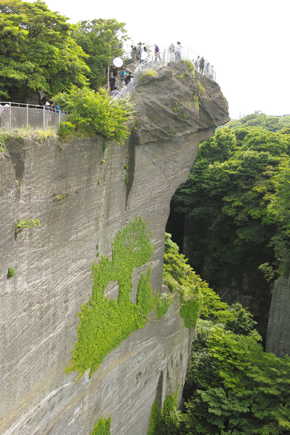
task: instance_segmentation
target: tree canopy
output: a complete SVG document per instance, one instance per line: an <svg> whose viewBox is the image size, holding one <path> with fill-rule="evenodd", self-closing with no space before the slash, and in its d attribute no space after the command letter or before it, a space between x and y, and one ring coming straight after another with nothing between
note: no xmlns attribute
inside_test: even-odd
<svg viewBox="0 0 290 435"><path fill-rule="evenodd" d="M84 59L90 70L87 75L93 89L96 89L104 85L107 81L107 71L108 65L112 62L113 58L123 55L123 43L127 38L126 30L124 29L125 23L120 23L113 19L103 20L105 19L93 19L95 20L81 21L75 26L72 36L77 44L82 47L83 51L89 56Z"/></svg>
<svg viewBox="0 0 290 435"><path fill-rule="evenodd" d="M248 291L256 295L259 288L266 287L262 272L271 280L278 274L286 275L290 269L289 254L290 209L288 192L290 153L290 135L282 124L279 131L273 132L263 127L248 127L222 128L217 131L214 137L202 143L187 182L179 187L173 199L175 210L186 215L187 255L192 266L216 288L230 287L233 282L240 289L244 285L245 275L249 276L252 270L251 279L247 283Z"/></svg>
<svg viewBox="0 0 290 435"><path fill-rule="evenodd" d="M119 23L114 19L96 19L89 21L82 21L75 25L67 23L68 18L48 9L44 1L38 0L34 3L30 3L19 0L1 0L0 5L0 98L20 102L27 102L31 96L40 91L50 95L67 91L74 86L78 87L89 86L95 90L104 85L107 81L106 71L113 58L123 54L123 42L128 38L123 23Z"/></svg>
<svg viewBox="0 0 290 435"><path fill-rule="evenodd" d="M40 1L33 3L23 2L19 0L2 0L0 5L0 94L2 98L25 102L37 91L41 90L47 93L55 93L69 88L74 84L81 87L87 83L86 75L89 70L83 59L87 56L71 37L72 26L67 22L67 18L56 12L50 11L44 2Z"/></svg>

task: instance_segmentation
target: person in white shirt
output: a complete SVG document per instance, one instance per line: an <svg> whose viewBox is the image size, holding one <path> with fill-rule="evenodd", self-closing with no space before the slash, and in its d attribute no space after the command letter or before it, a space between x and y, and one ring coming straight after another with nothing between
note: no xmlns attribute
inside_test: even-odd
<svg viewBox="0 0 290 435"><path fill-rule="evenodd" d="M143 50L141 53L140 62L143 63L148 59L148 54L147 49L145 46Z"/></svg>
<svg viewBox="0 0 290 435"><path fill-rule="evenodd" d="M176 47L175 45L175 61L180 61L181 59L181 44L178 40Z"/></svg>

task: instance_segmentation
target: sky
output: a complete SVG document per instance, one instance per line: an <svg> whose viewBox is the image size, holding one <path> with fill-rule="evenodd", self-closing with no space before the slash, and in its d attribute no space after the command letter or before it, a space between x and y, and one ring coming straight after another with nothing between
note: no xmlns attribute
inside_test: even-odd
<svg viewBox="0 0 290 435"><path fill-rule="evenodd" d="M128 35L135 42L156 43L161 49L180 41L186 53L189 46L195 53L208 59L214 66L217 74L216 79L229 104L230 116L236 119L259 110L269 115L281 115L290 114L290 80L289 76L290 66L289 44L290 36L289 13L290 5L289 0L229 0L169 1L147 0L143 3L127 2L117 0L103 1L84 0L77 2L70 0L45 0L50 9L68 17L72 23L84 20L115 18L119 22L124 22Z"/></svg>

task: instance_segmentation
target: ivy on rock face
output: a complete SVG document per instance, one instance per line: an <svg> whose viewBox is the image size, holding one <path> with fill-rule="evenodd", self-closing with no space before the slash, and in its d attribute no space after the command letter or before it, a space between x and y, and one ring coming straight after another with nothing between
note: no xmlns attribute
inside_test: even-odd
<svg viewBox="0 0 290 435"><path fill-rule="evenodd" d="M148 262L153 252L153 247L150 241L150 233L146 233L146 225L141 218L131 221L124 230L117 233L112 248L112 261L107 257L101 257L99 263L92 266L93 278L94 278L92 294L88 302L82 305L79 315L80 321L78 329L78 339L72 352L72 358L65 372L78 371L78 380L82 377L85 372L90 369L89 375L98 368L105 357L135 330L142 328L147 324L147 316L153 307L153 298L152 291L148 291L150 275L150 270L147 276L143 276L138 287L137 300L137 305L130 301L130 295L132 288L132 275L135 267L139 267ZM112 300L104 296L105 289L111 281L118 281L119 287L118 301Z"/></svg>
<svg viewBox="0 0 290 435"><path fill-rule="evenodd" d="M151 271L150 267L146 274L141 274L137 292L137 304L133 303L130 299L132 288L132 277L134 268L142 266L148 262L153 252L153 248L150 238L151 234L146 231L146 225L140 216L129 223L125 229L117 233L112 248L112 260L107 257L101 257L98 264L94 263L92 269L94 281L91 295L88 303L83 304L79 313L78 339L72 351L72 358L66 369L66 373L78 370L78 381L89 368L89 377L97 369L105 357L135 330L142 328L146 325L148 315L155 306L156 312L156 319L162 317L168 310L175 295L179 293L181 301L180 315L184 318L185 327L194 327L200 310L201 298L199 287L201 281L178 252L177 247L167 234L167 254L165 254L165 278L164 283L170 287L172 294L153 294L150 282ZM105 296L105 290L108 284L113 281L117 281L119 286L118 300L113 300ZM180 264L182 277L170 276L173 267L179 267L178 261ZM175 252L170 256L175 259L175 263L168 259L170 249Z"/></svg>
<svg viewBox="0 0 290 435"><path fill-rule="evenodd" d="M165 284L173 294L178 293L180 296L181 305L180 314L184 319L184 325L189 328L194 327L198 318L202 302L202 288L208 285L193 271L184 255L179 253L179 246L171 240L171 235L166 232L165 241L165 248L163 272L163 284Z"/></svg>

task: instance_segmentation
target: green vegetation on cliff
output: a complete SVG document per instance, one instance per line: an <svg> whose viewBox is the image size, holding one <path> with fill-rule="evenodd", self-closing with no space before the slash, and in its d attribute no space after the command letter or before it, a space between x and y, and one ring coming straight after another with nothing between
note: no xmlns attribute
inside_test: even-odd
<svg viewBox="0 0 290 435"><path fill-rule="evenodd" d="M107 419L105 419L101 416L97 423L95 424L94 429L91 433L91 435L111 435L111 430L110 432L111 424L111 417L110 417Z"/></svg>
<svg viewBox="0 0 290 435"><path fill-rule="evenodd" d="M54 97L56 101L64 110L69 112L66 122L62 122L58 133L61 138L76 136L87 136L94 135L98 133L110 140L116 140L118 144L122 144L129 134L128 128L125 124L135 116L134 105L127 99L120 99L112 102L105 90L101 89L97 92L87 88L79 89L74 87L68 92L60 93Z"/></svg>
<svg viewBox="0 0 290 435"><path fill-rule="evenodd" d="M202 288L206 285L187 263L184 255L179 253L179 247L171 239L171 235L166 232L165 239L165 247L163 273L163 283L168 287L172 294L179 294L181 303L180 316L184 318L184 323L187 328L194 327L198 318L202 301ZM168 303L173 299L168 298Z"/></svg>
<svg viewBox="0 0 290 435"><path fill-rule="evenodd" d="M83 376L86 370L90 369L90 376L99 366L105 357L136 329L143 328L147 322L147 316L153 307L151 303L153 299L152 291L148 292L148 285L150 278L150 271L140 280L137 297L137 305L130 301L130 296L132 288L132 276L134 268L142 266L148 262L153 252L153 248L150 239L150 234L146 233L146 226L140 217L129 224L123 231L119 231L112 246L112 261L107 257L101 257L99 263L92 266L92 271L94 279L92 293L89 302L82 305L79 315L80 321L78 328L78 339L72 352L72 358L65 372L78 371L78 379ZM119 286L119 293L117 301L104 296L105 289L111 281L117 281Z"/></svg>
<svg viewBox="0 0 290 435"><path fill-rule="evenodd" d="M181 302L180 314L184 319L185 327L194 327L199 313L201 301L200 287L201 281L192 271L178 251L177 247L167 235L167 250L164 271L164 282L169 285L171 291L170 295L153 294L150 282L151 269L141 275L138 287L136 304L130 300L132 288L132 277L134 268L142 266L148 262L153 252L153 247L150 241L150 233L146 233L146 225L141 218L137 218L130 222L124 230L117 233L112 248L112 260L107 257L100 257L100 261L92 266L93 282L92 294L88 303L83 304L79 313L78 339L72 351L72 358L66 369L66 373L78 370L78 381L89 368L89 377L96 370L106 356L134 331L144 327L148 321L147 316L156 306L156 318L162 317L168 310L175 295L179 295ZM105 290L110 282L115 282L119 287L118 299L116 300L105 297ZM177 269L180 265L182 275L178 275Z"/></svg>
<svg viewBox="0 0 290 435"><path fill-rule="evenodd" d="M176 392L174 392L165 399L164 404L162 409L159 408L156 402L153 403L151 410L150 422L148 431L146 435L174 435L180 426L181 412L177 410L178 389Z"/></svg>

